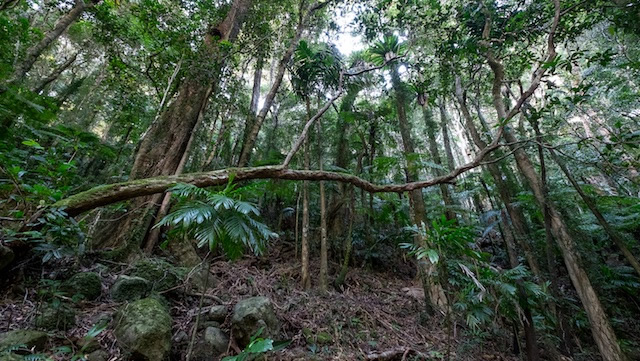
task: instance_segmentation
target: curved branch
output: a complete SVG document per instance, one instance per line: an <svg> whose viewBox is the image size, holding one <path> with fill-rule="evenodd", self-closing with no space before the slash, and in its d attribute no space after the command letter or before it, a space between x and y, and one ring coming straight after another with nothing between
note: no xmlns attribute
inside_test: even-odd
<svg viewBox="0 0 640 361"><path fill-rule="evenodd" d="M53 207L64 208L69 216L74 216L95 208L138 197L161 193L179 183L186 183L201 187L206 187L227 184L230 179L236 181L258 179L281 179L285 180L334 181L351 184L368 192L375 193L383 192L398 193L429 187L445 183L453 183L455 178L461 174L482 164L482 160L491 152L502 146L495 141L479 152L471 162L464 164L445 175L426 180L400 184L375 184L352 174L314 170L295 170L287 169L281 166L269 166L246 168L232 168L207 172L193 173L180 175L155 177L99 186L66 198L54 204Z"/></svg>

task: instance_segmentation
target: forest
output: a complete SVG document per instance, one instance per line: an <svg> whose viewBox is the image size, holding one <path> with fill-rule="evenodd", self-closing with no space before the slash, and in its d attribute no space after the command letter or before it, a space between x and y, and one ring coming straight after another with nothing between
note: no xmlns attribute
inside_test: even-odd
<svg viewBox="0 0 640 361"><path fill-rule="evenodd" d="M631 0L0 0L0 361L116 361L377 360L640 361L640 1Z"/></svg>

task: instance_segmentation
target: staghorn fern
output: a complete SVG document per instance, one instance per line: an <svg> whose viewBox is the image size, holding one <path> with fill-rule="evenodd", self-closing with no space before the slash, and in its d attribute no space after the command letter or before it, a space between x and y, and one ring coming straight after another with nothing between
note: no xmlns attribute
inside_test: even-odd
<svg viewBox="0 0 640 361"><path fill-rule="evenodd" d="M261 254L267 240L279 237L258 219L260 213L256 206L249 202L238 200L233 197L236 193L230 185L219 193L187 184L178 184L172 188L171 192L179 197L180 201L174 211L158 222L155 227L164 226L177 226L178 230L195 237L200 248L207 245L212 251L219 246L229 258L235 259L241 256L245 247L250 249L254 254Z"/></svg>

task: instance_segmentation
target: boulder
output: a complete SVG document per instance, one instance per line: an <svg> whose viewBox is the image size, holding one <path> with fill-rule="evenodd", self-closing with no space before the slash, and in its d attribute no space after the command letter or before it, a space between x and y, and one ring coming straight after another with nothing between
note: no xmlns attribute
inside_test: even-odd
<svg viewBox="0 0 640 361"><path fill-rule="evenodd" d="M101 296L102 288L102 282L100 276L94 272L79 272L61 284L61 290L65 292L70 296L82 295L85 299L94 300Z"/></svg>
<svg viewBox="0 0 640 361"><path fill-rule="evenodd" d="M15 330L0 334L0 352L8 348L23 345L30 349L32 348L38 351L44 350L49 338L48 334L42 331L30 330Z"/></svg>
<svg viewBox="0 0 640 361"><path fill-rule="evenodd" d="M143 361L163 361L167 356L171 347L171 318L167 308L158 300L154 298L145 298L125 305L116 318L115 335L119 345L128 355L130 360Z"/></svg>
<svg viewBox="0 0 640 361"><path fill-rule="evenodd" d="M114 301L119 302L129 301L129 302L138 300L147 297L151 290L152 284L144 278L123 275L118 277L111 289L111 297Z"/></svg>
<svg viewBox="0 0 640 361"><path fill-rule="evenodd" d="M0 244L0 270L1 270L7 266L13 261L15 256L13 251L9 248L5 246Z"/></svg>
<svg viewBox="0 0 640 361"><path fill-rule="evenodd" d="M214 327L207 327L205 330L203 335L194 347L193 356L193 361L207 361L213 359L226 351L229 343L229 336L223 332L220 328Z"/></svg>
<svg viewBox="0 0 640 361"><path fill-rule="evenodd" d="M153 290L157 292L166 290L174 287L180 284L183 280L187 273L186 269L175 267L166 261L158 258L146 258L138 261L133 265L133 269L129 276L139 277L151 282Z"/></svg>
<svg viewBox="0 0 640 361"><path fill-rule="evenodd" d="M208 313L208 320L223 323L225 320L227 316L228 312L227 307L222 305L217 305L211 307Z"/></svg>
<svg viewBox="0 0 640 361"><path fill-rule="evenodd" d="M279 323L274 311L272 304L268 298L264 297L252 297L240 301L235 305L231 322L232 328L232 333L238 344L242 347L246 346L250 341L250 339L259 329L264 328L260 337L267 338L274 338L278 336L279 327Z"/></svg>
<svg viewBox="0 0 640 361"><path fill-rule="evenodd" d="M51 305L45 305L35 319L35 323L36 327L47 330L60 330L64 331L69 329L74 326L75 326L76 322L75 318L76 314L75 310L65 305L59 305L55 307Z"/></svg>
<svg viewBox="0 0 640 361"><path fill-rule="evenodd" d="M106 351L102 350L96 350L86 355L86 361L108 361L109 359L109 355Z"/></svg>

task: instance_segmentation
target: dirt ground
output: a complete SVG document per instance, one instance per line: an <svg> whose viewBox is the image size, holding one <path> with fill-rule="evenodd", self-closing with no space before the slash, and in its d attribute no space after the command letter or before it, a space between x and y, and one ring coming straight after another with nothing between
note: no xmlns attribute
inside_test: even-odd
<svg viewBox="0 0 640 361"><path fill-rule="evenodd" d="M212 260L210 269L214 285L201 296L178 288L164 294L170 301L173 324L173 345L171 360L184 360L197 315L206 311L206 307L219 304L227 305L230 311L237 301L252 296L265 296L271 299L281 324L281 340L291 340L291 344L284 350L268 355L267 360L426 360L516 360L514 356L504 356L509 352L508 337L492 341L474 341L461 322L452 322L452 327L446 328L443 316L427 318L421 315L423 301L422 292L415 280L398 277L383 271L358 268L350 269L344 286L340 291L332 287L325 295L313 290L306 292L299 287L298 266L293 250L271 249L270 254L260 257L248 256L234 262L218 259ZM68 331L52 334L51 350L63 344L76 349L88 331L102 319L109 319L120 306L108 298L108 287L129 265L113 263L96 263L85 269L100 272L104 281L102 297L92 302L81 302L78 307L77 325ZM0 332L24 328L33 328L33 322L43 295L34 284L30 286L15 286L5 292L0 303ZM110 361L123 359L109 326L96 337L100 346L110 354ZM230 315L222 325L222 329L229 330ZM312 263L312 277L317 274L318 264ZM229 354L234 354L235 344L229 344ZM56 276L44 271L43 277ZM335 272L338 266L333 264L330 269ZM65 357L53 357L64 361ZM324 337L318 341L318 334Z"/></svg>

